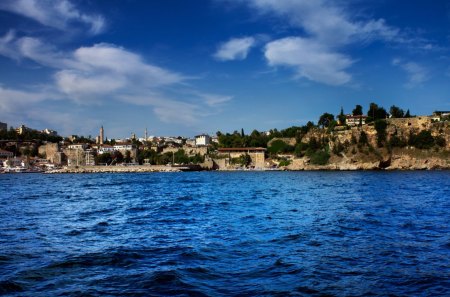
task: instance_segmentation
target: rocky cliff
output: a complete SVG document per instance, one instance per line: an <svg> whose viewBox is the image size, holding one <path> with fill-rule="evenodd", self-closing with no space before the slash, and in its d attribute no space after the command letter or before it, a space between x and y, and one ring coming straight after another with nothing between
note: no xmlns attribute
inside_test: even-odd
<svg viewBox="0 0 450 297"><path fill-rule="evenodd" d="M313 165L309 156L294 157L290 165L286 166L286 170L374 170L378 169L395 170L450 169L450 122L435 122L429 117L414 117L416 118L386 119L385 139L381 145L378 140L379 135L373 124L350 128L338 127L332 131L317 128L310 130L300 141L307 144L313 138L318 141L325 144L331 155L326 165ZM435 145L425 148L418 148L411 145L410 139L422 131L429 131L435 140ZM366 135L367 141L361 141L362 134Z"/></svg>

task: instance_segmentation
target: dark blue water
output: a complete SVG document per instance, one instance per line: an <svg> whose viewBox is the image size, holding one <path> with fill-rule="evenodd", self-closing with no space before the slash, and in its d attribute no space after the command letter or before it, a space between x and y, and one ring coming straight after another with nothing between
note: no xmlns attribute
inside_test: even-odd
<svg viewBox="0 0 450 297"><path fill-rule="evenodd" d="M235 173L201 172L194 173L107 174L75 175L0 175L0 295L21 296L320 296L326 295L349 296L389 295L394 296L450 296L450 172L241 172Z"/></svg>

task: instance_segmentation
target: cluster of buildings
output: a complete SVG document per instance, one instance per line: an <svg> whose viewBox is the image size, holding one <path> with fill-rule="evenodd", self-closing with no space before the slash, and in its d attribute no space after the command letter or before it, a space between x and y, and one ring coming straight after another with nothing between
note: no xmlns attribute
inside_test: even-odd
<svg viewBox="0 0 450 297"><path fill-rule="evenodd" d="M353 127L363 125L365 125L368 117L364 115L350 115L350 114L345 116L345 124L348 126ZM450 111L434 111L431 117L432 121L437 122L441 121L450 116Z"/></svg>
<svg viewBox="0 0 450 297"><path fill-rule="evenodd" d="M5 150L0 150L0 168L16 168L17 170L25 168L29 169L38 165L42 168L52 168L55 166L84 166L95 165L95 157L107 153L114 155L117 151L130 159L132 163L136 164L139 151L151 149L159 153L175 153L182 148L188 156L198 155L205 156L208 152L208 148L213 141L218 142L217 137L212 137L206 134L197 135L193 138L173 137L158 137L148 136L147 129L145 129L144 137L138 139L134 133L128 139L107 140L105 137L105 131L102 125L99 132L99 135L95 137L95 142L79 138L75 134L58 143L46 143L37 147L37 142L31 141L21 142L12 140L10 141L2 142L9 147L14 146L19 149L14 151L21 151L26 147L36 147L38 155L38 157L16 157L13 152ZM39 131L21 125L16 130L17 134L21 135L28 131L33 131L50 135L57 135L56 131L47 129ZM7 123L0 123L0 130L7 130Z"/></svg>
<svg viewBox="0 0 450 297"><path fill-rule="evenodd" d="M112 155L119 152L136 165L139 151L152 150L160 154L175 153L182 149L188 157L197 155L204 156L209 155L211 144L218 143L218 138L205 134L198 135L193 138L173 137L160 137L148 136L147 129L145 129L144 137L138 139L134 133L128 139L106 140L103 125L94 141L83 142L74 135L58 143L47 143L38 147L36 142L31 140L27 141L2 140L4 149L15 145L17 151L25 148L29 150L33 145L39 156L31 158L25 154L22 158L16 157L12 151L0 149L0 171L15 170L20 171L34 167L45 168L53 168L57 166L83 166L96 165L96 156L108 153ZM267 167L265 156L267 149L259 147L249 147L245 148L218 148L214 153L214 161L219 168L227 168L233 165L232 161L245 155L250 158L250 167L259 168ZM415 118L421 126L450 119L450 111L435 111L432 116L419 117ZM346 115L345 122L347 126L354 127L366 124L367 116L361 115ZM22 135L28 131L32 131L48 135L57 136L57 131L46 129L39 131L21 125L16 130L17 134ZM411 120L404 118L389 119L411 127ZM0 131L7 131L8 125L0 121Z"/></svg>

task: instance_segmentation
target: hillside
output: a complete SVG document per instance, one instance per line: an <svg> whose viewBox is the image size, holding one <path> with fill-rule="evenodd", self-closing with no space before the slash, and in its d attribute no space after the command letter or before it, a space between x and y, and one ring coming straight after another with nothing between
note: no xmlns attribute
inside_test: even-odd
<svg viewBox="0 0 450 297"><path fill-rule="evenodd" d="M390 119L358 127L336 127L332 130L316 128L311 129L300 139L293 138L286 142L291 145L295 143L295 152L293 156L285 156L289 159L290 165L284 167L288 170L320 170L324 169L343 170L367 170L382 169L391 170L450 169L450 122L433 122L432 117L417 117L413 118Z"/></svg>

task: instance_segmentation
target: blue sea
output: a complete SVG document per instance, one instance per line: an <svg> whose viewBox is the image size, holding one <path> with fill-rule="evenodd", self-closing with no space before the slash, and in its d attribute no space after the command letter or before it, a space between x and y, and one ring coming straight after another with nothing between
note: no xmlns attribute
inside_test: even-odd
<svg viewBox="0 0 450 297"><path fill-rule="evenodd" d="M53 175L33 174L0 175L0 295L11 296L408 296L450 296L450 171L421 172L217 172Z"/></svg>

